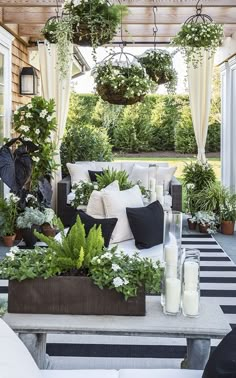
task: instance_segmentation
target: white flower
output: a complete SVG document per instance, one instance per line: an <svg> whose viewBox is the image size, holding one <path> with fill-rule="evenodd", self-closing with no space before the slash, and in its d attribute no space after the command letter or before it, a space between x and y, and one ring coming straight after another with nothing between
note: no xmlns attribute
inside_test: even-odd
<svg viewBox="0 0 236 378"><path fill-rule="evenodd" d="M14 115L18 115L19 113L17 109L14 113Z"/></svg>
<svg viewBox="0 0 236 378"><path fill-rule="evenodd" d="M94 184L94 189L97 190L98 188L98 184Z"/></svg>
<svg viewBox="0 0 236 378"><path fill-rule="evenodd" d="M14 202L15 203L16 203L21 199L14 194L12 193L9 194L8 194L6 198L8 202L9 200L10 202L10 200Z"/></svg>
<svg viewBox="0 0 236 378"><path fill-rule="evenodd" d="M10 253L13 254L18 253L19 252L19 248L16 246L10 248Z"/></svg>
<svg viewBox="0 0 236 378"><path fill-rule="evenodd" d="M35 196L31 194L28 194L26 197L26 202L30 201L32 199L36 201L37 200Z"/></svg>
<svg viewBox="0 0 236 378"><path fill-rule="evenodd" d="M116 287L122 286L123 284L123 280L119 277L117 277L113 279L113 285Z"/></svg>
<svg viewBox="0 0 236 378"><path fill-rule="evenodd" d="M109 252L104 253L101 257L101 258L105 258L110 259L112 258L112 254Z"/></svg>
<svg viewBox="0 0 236 378"><path fill-rule="evenodd" d="M29 126L23 125L20 127L20 131L28 132L29 130Z"/></svg>
<svg viewBox="0 0 236 378"><path fill-rule="evenodd" d="M40 130L38 129L36 129L35 132L38 136L40 134Z"/></svg>
<svg viewBox="0 0 236 378"><path fill-rule="evenodd" d="M112 270L116 272L117 271L121 269L119 265L117 264L112 264Z"/></svg>
<svg viewBox="0 0 236 378"><path fill-rule="evenodd" d="M130 282L125 278L123 280L123 284L126 285Z"/></svg>
<svg viewBox="0 0 236 378"><path fill-rule="evenodd" d="M190 183L186 185L187 189L194 189L195 188L195 184L191 183Z"/></svg>
<svg viewBox="0 0 236 378"><path fill-rule="evenodd" d="M40 116L41 118L45 118L45 117L47 114L48 113L46 109L45 109L40 112Z"/></svg>
<svg viewBox="0 0 236 378"><path fill-rule="evenodd" d="M30 102L27 106L28 109L31 109L33 107L31 103Z"/></svg>
<svg viewBox="0 0 236 378"><path fill-rule="evenodd" d="M31 113L27 112L25 116L27 117L25 118L32 118L32 117Z"/></svg>
<svg viewBox="0 0 236 378"><path fill-rule="evenodd" d="M46 119L47 119L48 123L49 122L51 121L53 117L49 115L48 115Z"/></svg>
<svg viewBox="0 0 236 378"><path fill-rule="evenodd" d="M27 141L32 141L32 139L28 137L24 137L24 140Z"/></svg>
<svg viewBox="0 0 236 378"><path fill-rule="evenodd" d="M39 162L40 158L38 157L33 156L32 159L34 162Z"/></svg>
<svg viewBox="0 0 236 378"><path fill-rule="evenodd" d="M14 260L15 256L14 253L10 252L9 252L5 254L7 255L6 256L10 258L12 260Z"/></svg>

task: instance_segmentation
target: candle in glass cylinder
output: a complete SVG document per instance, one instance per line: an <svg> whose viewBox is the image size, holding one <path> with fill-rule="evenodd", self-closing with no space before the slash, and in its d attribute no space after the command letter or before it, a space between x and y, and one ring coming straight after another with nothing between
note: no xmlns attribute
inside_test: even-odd
<svg viewBox="0 0 236 378"><path fill-rule="evenodd" d="M166 278L177 278L178 271L178 267L177 264L173 265L166 264L165 269L165 274Z"/></svg>
<svg viewBox="0 0 236 378"><path fill-rule="evenodd" d="M150 178L149 183L149 190L152 191L150 192L155 191L156 181L156 179L154 178Z"/></svg>
<svg viewBox="0 0 236 378"><path fill-rule="evenodd" d="M188 290L197 290L197 289L199 282L199 265L197 262L193 261L185 261L184 264L184 281L185 289Z"/></svg>
<svg viewBox="0 0 236 378"><path fill-rule="evenodd" d="M165 312L170 313L176 314L179 312L180 306L181 285L181 280L176 278L167 278L165 281Z"/></svg>
<svg viewBox="0 0 236 378"><path fill-rule="evenodd" d="M151 191L150 196L150 201L151 203L156 201L157 197L156 199L156 192L155 191Z"/></svg>
<svg viewBox="0 0 236 378"><path fill-rule="evenodd" d="M185 290L183 294L182 305L183 307L183 311L184 315L189 316L197 316L199 313L199 295L198 291L194 290Z"/></svg>
<svg viewBox="0 0 236 378"><path fill-rule="evenodd" d="M177 267L178 259L178 248L177 244L167 244L165 247L164 256L165 254L164 258L167 265L176 265Z"/></svg>
<svg viewBox="0 0 236 378"><path fill-rule="evenodd" d="M161 184L157 185L156 184L156 189L157 199L159 196L163 196L163 185L159 185Z"/></svg>

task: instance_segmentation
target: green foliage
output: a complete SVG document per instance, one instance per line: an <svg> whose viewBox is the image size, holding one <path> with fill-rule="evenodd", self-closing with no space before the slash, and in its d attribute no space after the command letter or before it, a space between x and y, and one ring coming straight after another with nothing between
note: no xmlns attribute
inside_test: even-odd
<svg viewBox="0 0 236 378"><path fill-rule="evenodd" d="M19 202L19 198L13 194L10 194L8 198L6 199L0 197L0 235L3 236L11 236L15 234L16 221L19 209L18 206Z"/></svg>
<svg viewBox="0 0 236 378"><path fill-rule="evenodd" d="M182 107L181 115L176 125L175 134L175 151L179 153L196 153L197 151L197 146L195 138L193 126L192 121L190 108L189 104L187 104Z"/></svg>
<svg viewBox="0 0 236 378"><path fill-rule="evenodd" d="M145 291L150 294L160 294L161 284L163 274L163 270L160 266L159 262L155 263L150 259L146 258L140 258L138 253L133 254L133 256L129 256L123 252L118 252L115 248L107 252L106 251L98 257L95 257L92 261L90 272L91 277L94 283L102 289L103 287L114 288L125 296L125 299L136 296L139 287L145 285Z"/></svg>
<svg viewBox="0 0 236 378"><path fill-rule="evenodd" d="M106 130L101 128L97 128L91 125L84 125L74 124L66 130L61 147L61 155L62 169L64 174L68 173L67 172L66 163L69 162L73 163L77 161L110 161L112 158L111 145L110 145Z"/></svg>
<svg viewBox="0 0 236 378"><path fill-rule="evenodd" d="M220 217L221 221L230 221L235 222L236 220L236 194L231 194L229 190L225 189L225 198L223 198L222 202L220 205Z"/></svg>
<svg viewBox="0 0 236 378"><path fill-rule="evenodd" d="M21 229L30 228L34 225L38 225L41 226L44 222L45 224L45 216L43 211L41 211L37 208L26 207L24 211L18 216L17 221L17 227Z"/></svg>
<svg viewBox="0 0 236 378"><path fill-rule="evenodd" d="M216 176L214 170L210 164L206 163L207 164L202 164L201 162L197 161L193 162L193 161L188 162L190 163L185 164L185 166L183 172L183 181L184 185L193 184L193 188L196 192L200 191L206 187L212 182L216 182Z"/></svg>
<svg viewBox="0 0 236 378"><path fill-rule="evenodd" d="M84 225L82 223L78 215L76 222L72 227L68 235L66 235L63 227L61 224L61 236L62 240L60 241L55 240L53 237L48 237L35 231L35 235L39 238L38 239L44 242L48 245L49 249L55 253L56 259L56 263L62 273L63 272L69 271L72 269L88 269L90 266L92 258L102 253L101 252L104 246L104 240L102 236L101 227L96 228L96 225L91 229L87 237L85 235Z"/></svg>
<svg viewBox="0 0 236 378"><path fill-rule="evenodd" d="M221 136L221 124L219 123L212 123L214 124L210 124L208 128L208 134L206 144L206 151L211 152L217 152L220 150Z"/></svg>
<svg viewBox="0 0 236 378"><path fill-rule="evenodd" d="M55 146L51 140L51 133L56 130L55 103L52 99L48 101L42 97L36 96L31 99L31 102L17 109L14 113L14 126L15 130L24 140L33 142L38 148L38 150L29 153L32 159L33 168L32 175L32 180L33 186L37 185L38 179L42 176L47 176L51 177L57 166L54 160L55 150Z"/></svg>
<svg viewBox="0 0 236 378"><path fill-rule="evenodd" d="M71 205L75 208L76 208L80 205L87 205L90 197L93 191L98 189L98 185L94 183L84 181L80 181L79 183L73 185L72 189L73 193L74 191L75 197L71 202Z"/></svg>
<svg viewBox="0 0 236 378"><path fill-rule="evenodd" d="M126 171L117 171L113 169L107 169L103 171L105 173L102 175L97 176L97 182L99 191L100 190L104 188L116 180L118 180L120 188L120 190L124 190L129 189L134 185L129 181L128 174Z"/></svg>
<svg viewBox="0 0 236 378"><path fill-rule="evenodd" d="M211 181L209 180L207 184L203 187L202 186L202 190L195 194L196 206L199 210L209 212L213 212L218 216L220 216L220 211L221 205L225 203L226 199L229 198L229 193L227 189L218 182Z"/></svg>

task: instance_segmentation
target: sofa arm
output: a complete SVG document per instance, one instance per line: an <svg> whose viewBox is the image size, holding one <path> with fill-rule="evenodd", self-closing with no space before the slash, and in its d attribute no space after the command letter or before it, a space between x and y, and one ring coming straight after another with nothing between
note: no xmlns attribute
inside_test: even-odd
<svg viewBox="0 0 236 378"><path fill-rule="evenodd" d="M171 182L170 183L170 188L169 190L172 197L172 210L178 211L182 211L182 184L174 177L173 177Z"/></svg>
<svg viewBox="0 0 236 378"><path fill-rule="evenodd" d="M67 205L67 197L71 190L71 181L70 176L67 176L57 183L57 197L58 195L57 202L57 214L59 218L63 219L64 214L66 205Z"/></svg>

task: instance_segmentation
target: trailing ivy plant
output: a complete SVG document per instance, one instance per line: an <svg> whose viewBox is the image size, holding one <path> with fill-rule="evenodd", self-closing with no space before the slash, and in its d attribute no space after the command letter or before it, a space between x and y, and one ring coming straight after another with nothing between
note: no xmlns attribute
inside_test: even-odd
<svg viewBox="0 0 236 378"><path fill-rule="evenodd" d="M159 85L164 84L167 89L169 93L174 93L176 89L177 81L177 73L173 66L173 55L166 50L158 49L148 49L142 56L138 57L138 61L140 62L145 69L148 75L153 81Z"/></svg>
<svg viewBox="0 0 236 378"><path fill-rule="evenodd" d="M188 67L191 63L195 68L202 62L203 56L202 52L204 50L209 52L209 56L213 57L217 49L221 44L223 39L224 33L222 24L217 24L213 22L209 23L205 22L190 22L182 25L181 29L173 39L171 44L175 46L183 53Z"/></svg>

